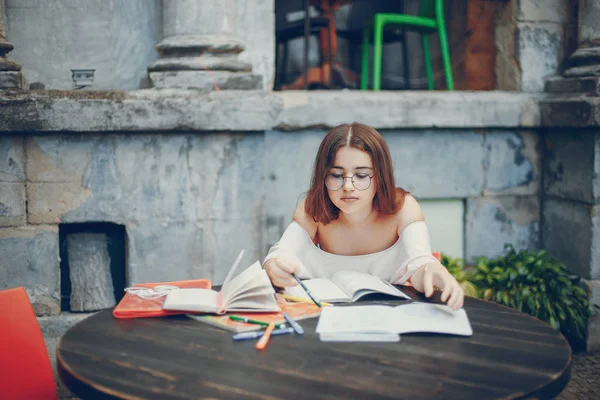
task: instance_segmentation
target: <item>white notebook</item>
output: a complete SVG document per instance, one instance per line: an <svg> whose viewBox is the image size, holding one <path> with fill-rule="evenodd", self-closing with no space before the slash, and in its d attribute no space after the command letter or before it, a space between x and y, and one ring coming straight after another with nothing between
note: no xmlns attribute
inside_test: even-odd
<svg viewBox="0 0 600 400"><path fill-rule="evenodd" d="M406 299L411 298L392 285L376 276L364 273L352 271L341 271L336 273L329 279L320 278L307 280L303 280L303 284L308 288L317 300L327 302L354 302L368 294L379 293ZM285 288L285 293L292 296L302 297L310 300L309 296L300 285Z"/></svg>
<svg viewBox="0 0 600 400"><path fill-rule="evenodd" d="M411 304L396 306L374 305L339 307L327 307L323 308L315 331L328 340L337 337L342 339L350 334L399 334L415 332L423 332L471 336L473 332L465 310L454 311L445 305L426 303L411 303Z"/></svg>

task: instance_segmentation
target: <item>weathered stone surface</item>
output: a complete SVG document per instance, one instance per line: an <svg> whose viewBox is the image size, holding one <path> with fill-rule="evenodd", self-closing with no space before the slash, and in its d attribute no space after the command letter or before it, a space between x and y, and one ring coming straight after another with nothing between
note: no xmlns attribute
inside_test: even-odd
<svg viewBox="0 0 600 400"><path fill-rule="evenodd" d="M471 260L477 256L495 257L503 253L505 243L512 244L515 249L537 249L541 246L539 240L540 218L540 205L538 196L504 196L500 197L491 197L471 198L467 199L465 245L465 260Z"/></svg>
<svg viewBox="0 0 600 400"><path fill-rule="evenodd" d="M399 92L321 91L266 92L246 91L224 91L205 93L197 90L154 89L129 92L60 92L34 91L20 92L12 91L0 92L0 132L51 132L55 131L104 132L194 130L212 131L217 130L260 131L275 128L289 130L298 130L311 127L331 127L343 122L359 121L378 128L445 127L451 128L536 127L540 124L538 102L544 95L495 92Z"/></svg>
<svg viewBox="0 0 600 400"><path fill-rule="evenodd" d="M558 94L577 93L598 96L600 93L600 77L565 78L561 76L555 76L545 79L545 92Z"/></svg>
<svg viewBox="0 0 600 400"><path fill-rule="evenodd" d="M152 89L129 92L98 92L4 91L0 92L0 132L58 132L70 131L83 133L88 132L199 131L217 131L221 130L258 131L269 129L273 126L275 116L281 111L281 101L271 93L252 91L223 91L206 93L196 90L185 90L181 89L163 90Z"/></svg>
<svg viewBox="0 0 600 400"><path fill-rule="evenodd" d="M222 0L216 4L213 0L163 0L163 29L164 37L178 36L187 34L194 35L231 35L235 30L235 25L237 21L235 17L238 11L236 7L236 0Z"/></svg>
<svg viewBox="0 0 600 400"><path fill-rule="evenodd" d="M568 22L568 2L563 0L522 0L518 1L519 13L518 17L520 21L554 22L559 23L564 23Z"/></svg>
<svg viewBox="0 0 600 400"><path fill-rule="evenodd" d="M484 195L510 194L517 195L530 195L539 193L541 163L539 135L531 131L522 131L517 133L498 131L486 132L483 145L485 149L484 168L485 172ZM456 176L453 181L461 181ZM464 170L469 170L466 165Z"/></svg>
<svg viewBox="0 0 600 400"><path fill-rule="evenodd" d="M590 318L588 327L588 331L587 352L595 352L600 351L600 312L595 310L595 314Z"/></svg>
<svg viewBox="0 0 600 400"><path fill-rule="evenodd" d="M544 248L548 250L549 254L564 262L569 269L574 273L587 279L596 279L600 277L595 275L600 273L600 268L594 265L600 258L598 254L600 250L600 225L592 216L600 213L600 206L592 206L581 203L553 198L548 198L544 201L542 214L543 222L542 242Z"/></svg>
<svg viewBox="0 0 600 400"><path fill-rule="evenodd" d="M0 227L17 226L24 225L26 221L25 190L25 184L16 182L0 182Z"/></svg>
<svg viewBox="0 0 600 400"><path fill-rule="evenodd" d="M239 54L239 60L251 63L253 73L261 76L263 80L261 87L267 90L272 90L275 72L275 33L275 2L271 0L236 0L237 18L236 31L236 35L240 40L244 42L245 50ZM338 14L339 10L335 13Z"/></svg>
<svg viewBox="0 0 600 400"><path fill-rule="evenodd" d="M517 47L518 37L518 30L516 26L518 18L518 2L511 1L505 3L499 8L496 16L495 31L496 59L495 58L496 70L496 86L497 90L512 91L521 91L521 72L519 59L515 51Z"/></svg>
<svg viewBox="0 0 600 400"><path fill-rule="evenodd" d="M241 72L211 71L191 71L184 70L180 71L151 72L149 75L154 88L180 88L187 89L220 90L258 90L262 89L262 78L257 74Z"/></svg>
<svg viewBox="0 0 600 400"><path fill-rule="evenodd" d="M163 55L191 53L196 52L199 54L204 52L215 53L232 53L236 54L244 51L244 43L229 35L209 34L199 35L177 35L165 37L156 47L157 51ZM170 26L166 29L177 29L177 21L168 21L176 26Z"/></svg>
<svg viewBox="0 0 600 400"><path fill-rule="evenodd" d="M56 316L50 316L38 317L37 320L45 340L55 338L59 338L64 334L72 327L79 322L95 314L96 313L74 313L64 312Z"/></svg>
<svg viewBox="0 0 600 400"><path fill-rule="evenodd" d="M0 260L4 260L0 269L0 289L24 286L28 294L37 315L54 315L60 313L59 264L59 254L58 231L56 226L28 226L26 227L0 229Z"/></svg>
<svg viewBox="0 0 600 400"><path fill-rule="evenodd" d="M15 136L10 136L4 137L0 136L0 182L23 182L25 179L25 170L24 172L25 163L23 137Z"/></svg>
<svg viewBox="0 0 600 400"><path fill-rule="evenodd" d="M579 48L568 58L569 66L573 66L596 65L600 64L600 47L588 47L584 48ZM565 75L568 75L568 71L569 70L565 71Z"/></svg>
<svg viewBox="0 0 600 400"><path fill-rule="evenodd" d="M23 80L21 72L11 71L0 71L0 89L19 89L23 87Z"/></svg>
<svg viewBox="0 0 600 400"><path fill-rule="evenodd" d="M545 141L546 148L545 165L544 192L549 195L591 204L600 203L600 130L579 132L575 136L570 128L565 130L550 130L546 132Z"/></svg>
<svg viewBox="0 0 600 400"><path fill-rule="evenodd" d="M129 249L128 254L129 260L128 285L142 282L163 281L187 279L209 278L215 284L221 284L234 261L241 250L246 250L240 266L240 270L250 265L264 256L262 239L264 228L261 216L256 215L246 219L203 220L187 223L182 222L172 223L155 219L128 226Z"/></svg>
<svg viewBox="0 0 600 400"><path fill-rule="evenodd" d="M314 162L320 143L325 134L325 130L307 130L292 132L270 131L265 132L264 175L266 223L266 242L263 254L279 239L287 226L292 220L293 213L299 201L303 199L310 186L311 175Z"/></svg>
<svg viewBox="0 0 600 400"><path fill-rule="evenodd" d="M234 55L225 54L223 55L216 55L206 54L199 56L187 56L163 58L156 61L149 67L149 71L172 71L195 70L243 72L251 72L252 67L249 63L241 61Z"/></svg>
<svg viewBox="0 0 600 400"><path fill-rule="evenodd" d="M536 127L539 123L536 95L495 92L430 92L426 91L374 92L352 91L290 91L274 93L283 103L283 110L277 117L274 128L285 130L295 130L310 127L332 127L340 123L358 121L379 129L389 128L438 127L453 128L492 127Z"/></svg>
<svg viewBox="0 0 600 400"><path fill-rule="evenodd" d="M111 274L111 261L108 253L107 238L105 234L95 233L72 233L67 236L67 248L69 267L69 274L71 286L70 305L70 310L74 312L84 312L95 311L111 307L116 305Z"/></svg>
<svg viewBox="0 0 600 400"><path fill-rule="evenodd" d="M80 136L59 137L55 136L33 136L25 139L27 177L29 181L38 183L47 182L81 184L86 170L91 161L91 154L98 151L97 147L101 146L100 136L86 136L85 140Z"/></svg>
<svg viewBox="0 0 600 400"><path fill-rule="evenodd" d="M585 65L583 66L579 66L570 68L563 73L567 77L590 76L600 76L600 65Z"/></svg>
<svg viewBox="0 0 600 400"><path fill-rule="evenodd" d="M11 60L2 57L3 44L1 38L0 40L0 74L4 72L11 71L19 71L21 70L21 66L17 63Z"/></svg>
<svg viewBox="0 0 600 400"><path fill-rule="evenodd" d="M588 47L592 44L598 44L598 40L600 37L600 28L598 22L600 19L600 4L596 1L586 1L588 0L578 2L579 30L579 39L581 47Z"/></svg>
<svg viewBox="0 0 600 400"><path fill-rule="evenodd" d="M22 0L7 0L8 35L16 49L8 55L23 66L26 87L33 83L40 83L53 90L70 90L75 87L69 70L75 68L96 68L93 86L96 90L134 90L140 88L147 74L147 68L158 56L155 47L161 38L161 0L90 0L86 1L58 0L54 2ZM36 34L32 36L31 27L35 27Z"/></svg>
<svg viewBox="0 0 600 400"><path fill-rule="evenodd" d="M561 51L562 33L560 25L553 23L517 23L518 35L518 51L521 69L521 77L522 81L521 90L525 92L542 92L544 89L544 78L548 76L553 75L557 72L559 65L559 55Z"/></svg>
<svg viewBox="0 0 600 400"><path fill-rule="evenodd" d="M62 217L71 210L76 209L90 197L92 196L92 191L83 187L79 184L75 183L30 183L27 185L28 217L28 221L33 224L56 224L62 222Z"/></svg>
<svg viewBox="0 0 600 400"><path fill-rule="evenodd" d="M600 98L596 97L589 97L585 95L579 95L556 97L550 97L540 100L539 107L541 118L541 125L544 127L550 127L557 128L564 127L569 129L587 127L596 127L600 126Z"/></svg>
<svg viewBox="0 0 600 400"><path fill-rule="evenodd" d="M467 131L458 132L444 129L420 131L416 130L404 131L392 130L382 132L390 149L394 170L396 185L405 188L418 198L458 198L480 195L483 188L484 182L483 168L485 156L483 135Z"/></svg>

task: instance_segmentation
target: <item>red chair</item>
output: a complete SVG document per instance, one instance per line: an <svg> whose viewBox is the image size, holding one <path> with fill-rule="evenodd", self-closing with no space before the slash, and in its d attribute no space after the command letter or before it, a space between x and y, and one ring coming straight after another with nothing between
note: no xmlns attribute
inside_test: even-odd
<svg viewBox="0 0 600 400"><path fill-rule="evenodd" d="M57 393L52 368L40 327L37 321L33 308L23 287L0 291L0 324L2 331L0 339L0 397L4 399L26 400L44 399L57 399Z"/></svg>

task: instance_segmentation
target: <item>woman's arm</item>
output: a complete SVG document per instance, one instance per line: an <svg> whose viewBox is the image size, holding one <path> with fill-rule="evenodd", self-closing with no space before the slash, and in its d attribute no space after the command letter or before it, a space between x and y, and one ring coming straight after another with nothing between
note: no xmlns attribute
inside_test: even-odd
<svg viewBox="0 0 600 400"><path fill-rule="evenodd" d="M298 285L292 274L301 271L305 269L294 250L295 245L299 243L302 238L297 237L292 237L292 233L287 231L291 228L288 228L281 239L271 248L263 264L263 267L274 285L278 287L293 286ZM298 206L294 214L293 220L299 224L306 231L314 242L317 232L317 225L311 217L307 215L304 209L304 200Z"/></svg>
<svg viewBox="0 0 600 400"><path fill-rule="evenodd" d="M415 289L429 297L434 293L434 285L442 289L441 300L445 302L453 309L457 310L462 307L464 299L464 291L453 276L447 270L443 265L436 260L423 258L423 264L416 270L412 274L409 279ZM413 196L407 194L403 207L398 213L398 236L402 235L404 228L413 222L420 221L424 221L424 216L418 203ZM422 239L429 241L429 236ZM430 249L429 245L425 247Z"/></svg>

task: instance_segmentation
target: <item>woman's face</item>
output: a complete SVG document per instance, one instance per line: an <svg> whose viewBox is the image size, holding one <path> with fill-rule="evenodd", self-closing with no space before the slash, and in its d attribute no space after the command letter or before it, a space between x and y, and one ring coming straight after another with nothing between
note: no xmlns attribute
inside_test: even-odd
<svg viewBox="0 0 600 400"><path fill-rule="evenodd" d="M333 165L327 172L326 180L327 192L333 204L339 208L344 214L351 214L362 210L371 209L376 191L376 183L371 156L367 153L354 147L344 146L337 151ZM338 187L342 184L338 190L331 190Z"/></svg>

